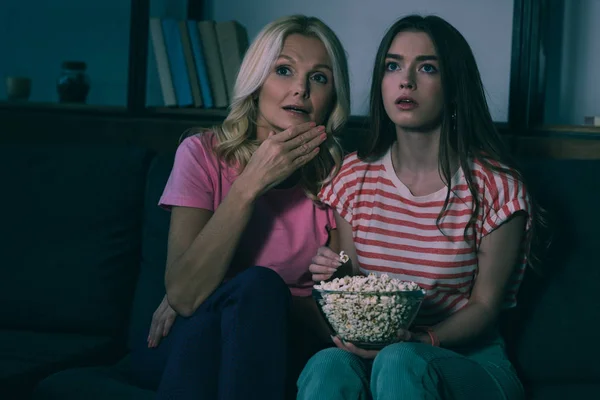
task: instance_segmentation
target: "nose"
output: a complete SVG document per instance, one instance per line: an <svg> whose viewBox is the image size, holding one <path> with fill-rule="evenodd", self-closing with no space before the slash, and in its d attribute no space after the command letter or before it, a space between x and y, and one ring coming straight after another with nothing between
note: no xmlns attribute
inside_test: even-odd
<svg viewBox="0 0 600 400"><path fill-rule="evenodd" d="M403 89L413 89L416 87L416 83L411 73L412 72L407 71L401 78L400 83L400 88Z"/></svg>
<svg viewBox="0 0 600 400"><path fill-rule="evenodd" d="M306 98L310 96L310 88L308 79L307 79L299 77L298 78L294 84L294 95L296 95L301 96Z"/></svg>

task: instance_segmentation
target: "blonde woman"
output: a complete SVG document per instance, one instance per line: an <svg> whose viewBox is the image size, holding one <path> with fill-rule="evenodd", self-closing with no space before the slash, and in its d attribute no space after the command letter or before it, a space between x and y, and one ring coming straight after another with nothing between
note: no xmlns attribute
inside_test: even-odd
<svg viewBox="0 0 600 400"><path fill-rule="evenodd" d="M308 267L317 249L330 241L331 231L336 228L332 210L319 203L316 195L332 172L341 166L342 151L334 136L346 122L350 110L347 64L344 49L336 36L320 19L292 15L272 22L263 29L249 48L241 66L229 115L220 127L184 138L177 152L173 169L159 204L172 211L166 271L166 295L155 313L148 337L148 348L133 353L134 374L147 386L158 388L158 398L247 399L255 398L282 400L286 375L289 322L300 314L308 321L317 322L318 314L310 297L312 282Z"/></svg>

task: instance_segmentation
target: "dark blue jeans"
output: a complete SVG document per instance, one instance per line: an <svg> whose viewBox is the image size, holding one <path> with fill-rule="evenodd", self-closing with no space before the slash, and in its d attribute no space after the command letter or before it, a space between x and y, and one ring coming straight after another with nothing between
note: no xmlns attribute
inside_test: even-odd
<svg viewBox="0 0 600 400"><path fill-rule="evenodd" d="M132 352L132 370L134 377L141 386L157 390L157 399L265 399L282 400L285 396L288 327L291 297L289 289L277 273L269 269L261 267L251 267L223 284L188 318L178 317L169 335L155 348L140 347Z"/></svg>

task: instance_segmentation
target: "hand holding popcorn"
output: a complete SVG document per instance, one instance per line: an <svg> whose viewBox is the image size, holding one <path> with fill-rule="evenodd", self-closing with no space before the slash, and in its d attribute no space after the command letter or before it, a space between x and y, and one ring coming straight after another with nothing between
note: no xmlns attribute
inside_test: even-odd
<svg viewBox="0 0 600 400"><path fill-rule="evenodd" d="M320 247L318 250L316 255L312 258L312 262L308 269L312 274L313 281L318 282L329 280L343 263L340 260L340 256L328 247Z"/></svg>

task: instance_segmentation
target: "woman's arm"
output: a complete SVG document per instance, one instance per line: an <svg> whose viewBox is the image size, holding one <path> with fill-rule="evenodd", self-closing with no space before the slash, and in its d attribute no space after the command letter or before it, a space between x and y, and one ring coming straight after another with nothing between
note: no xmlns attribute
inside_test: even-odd
<svg viewBox="0 0 600 400"><path fill-rule="evenodd" d="M471 342L495 324L505 295L506 288L518 258L520 246L525 229L525 218L521 215L515 215L493 232L482 239L478 256L479 271L468 304L463 308L432 328L439 341L441 346L450 347L463 345ZM334 338L334 343L339 347L365 358L372 359L378 354L378 350L365 350L357 347L350 343L344 343L338 338ZM403 330L400 334L401 340L408 341L415 340L431 345L431 337L426 333L413 333Z"/></svg>
<svg viewBox="0 0 600 400"><path fill-rule="evenodd" d="M502 225L482 239L478 255L478 271L468 304L445 320L433 327L434 332L437 336L442 346L447 347L459 346L470 342L493 326L496 322L506 293L506 289L518 260L520 248L525 232L526 217L518 213ZM426 334L415 334L417 339L426 343L431 343L430 337Z"/></svg>
<svg viewBox="0 0 600 400"><path fill-rule="evenodd" d="M295 320L300 324L309 328L313 335L319 342L324 343L331 342L331 336L333 333L330 329L328 324L319 310L315 300L312 296L304 297L294 296L292 306L292 314ZM339 233L337 229L330 230L330 234L329 242L327 247L337 255L340 250L340 242Z"/></svg>
<svg viewBox="0 0 600 400"><path fill-rule="evenodd" d="M165 279L167 296L170 305L179 315L190 316L197 308L216 288L223 280L241 236L247 225L253 209L253 199L251 195L241 190L234 184L226 197L214 213L208 210L183 207L173 207L169 234L166 273Z"/></svg>
<svg viewBox="0 0 600 400"><path fill-rule="evenodd" d="M277 134L271 132L268 138L262 142L231 187L229 192L214 212L201 209L185 207L173 207L171 219L165 280L168 301L172 308L183 316L190 316L199 306L222 282L239 242L242 233L245 229L252 214L255 200L264 193L284 180L299 168L309 162L318 154L319 146L325 139L324 127L317 127L311 122L295 126Z"/></svg>

